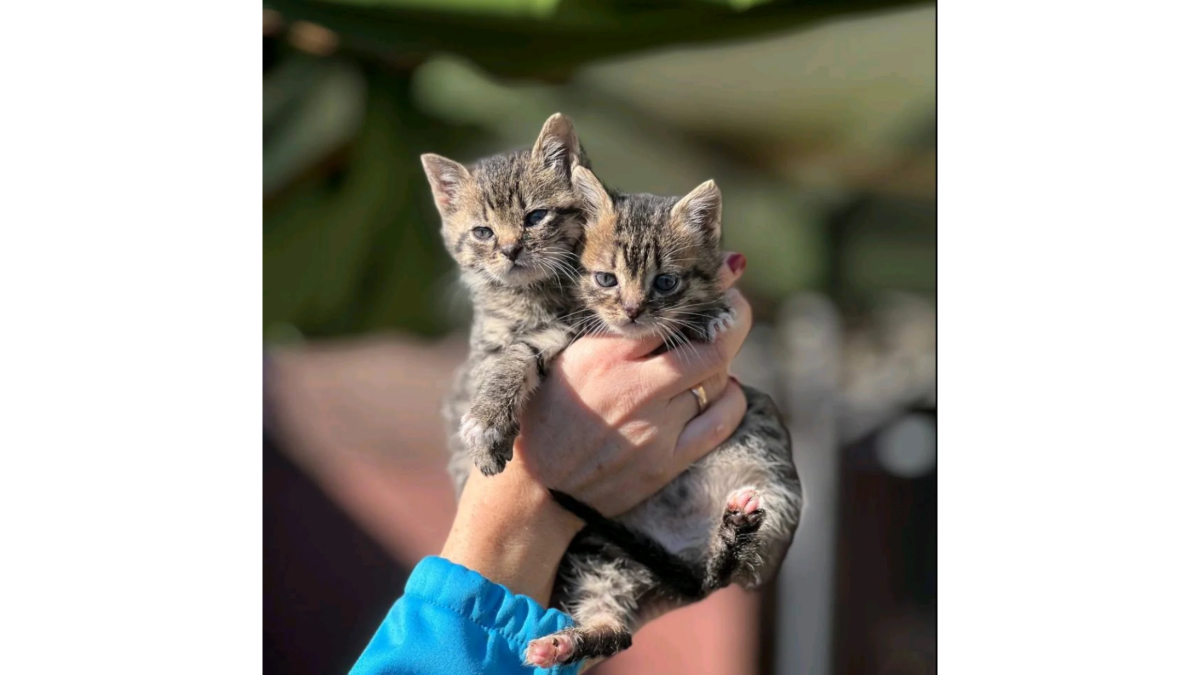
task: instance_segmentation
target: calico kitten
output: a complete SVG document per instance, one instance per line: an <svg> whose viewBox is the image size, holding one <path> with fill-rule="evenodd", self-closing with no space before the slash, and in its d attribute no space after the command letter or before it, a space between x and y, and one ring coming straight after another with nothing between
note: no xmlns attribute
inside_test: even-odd
<svg viewBox="0 0 1200 675"><path fill-rule="evenodd" d="M440 215L445 245L460 267L461 279L471 295L474 312L468 360L458 371L453 389L444 407L451 445L450 474L460 492L473 461L486 476L501 472L512 455L522 405L544 376L546 365L570 340L565 318L577 301L573 298L582 216L572 182L572 168L587 162L569 118L555 113L545 123L532 148L482 159L470 168L435 154L421 156Z"/></svg>
<svg viewBox="0 0 1200 675"><path fill-rule="evenodd" d="M744 386L749 407L742 422L730 438L641 505L612 521L565 494L554 492L556 500L589 524L569 548L560 569L554 597L572 614L577 626L530 642L526 652L526 663L542 667L616 654L632 645L632 633L643 623L667 611L691 603L732 582L750 589L774 577L798 527L802 505L801 486L792 458L790 435L768 395ZM721 194L711 180L683 198L609 194L590 171L581 167L574 169L575 183L588 210L578 285L581 300L611 333L633 336L664 335L670 348L687 350L689 341L714 339L732 320L717 280L722 260L719 243ZM643 552L631 557L626 550Z"/></svg>

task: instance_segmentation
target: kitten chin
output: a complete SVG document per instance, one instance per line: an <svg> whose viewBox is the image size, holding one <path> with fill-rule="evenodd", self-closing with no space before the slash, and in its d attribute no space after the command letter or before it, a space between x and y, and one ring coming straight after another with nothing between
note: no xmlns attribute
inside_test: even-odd
<svg viewBox="0 0 1200 675"><path fill-rule="evenodd" d="M540 267L534 262L529 261L525 262L513 262L500 269L494 269L490 267L482 267L469 270L492 282L500 285L518 288L528 287L553 277L553 271L548 271Z"/></svg>
<svg viewBox="0 0 1200 675"><path fill-rule="evenodd" d="M625 318L622 323L615 324L602 316L603 326L610 334L622 337L637 339L656 336L661 337L664 329L651 320L633 322Z"/></svg>

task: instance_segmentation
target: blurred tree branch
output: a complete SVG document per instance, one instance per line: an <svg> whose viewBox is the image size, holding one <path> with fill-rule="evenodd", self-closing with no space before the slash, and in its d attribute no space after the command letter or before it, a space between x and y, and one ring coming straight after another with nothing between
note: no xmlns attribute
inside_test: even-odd
<svg viewBox="0 0 1200 675"><path fill-rule="evenodd" d="M854 13L921 3L910 0L778 0L740 9L752 3L745 0L679 0L656 3L633 3L610 0L456 0L447 3L430 0L340 0L317 2L302 0L272 0L269 6L290 19L316 23L338 33L344 45L374 54L387 62L416 63L441 51L464 55L494 75L562 81L578 67L592 61L663 47L752 37L796 28L801 25Z"/></svg>

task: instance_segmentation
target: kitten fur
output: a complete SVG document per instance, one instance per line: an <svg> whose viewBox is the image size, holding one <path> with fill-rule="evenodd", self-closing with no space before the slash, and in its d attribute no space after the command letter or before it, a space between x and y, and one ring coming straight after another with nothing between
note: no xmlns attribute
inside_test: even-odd
<svg viewBox="0 0 1200 675"><path fill-rule="evenodd" d="M552 491L559 503L589 524L569 547L556 581L555 600L570 611L575 627L531 641L526 652L526 663L546 668L587 658L608 657L630 647L635 629L662 613L699 600L731 582L751 589L774 577L799 525L803 491L792 457L790 435L769 395L745 386L748 411L731 437L645 502L612 521L565 494ZM714 339L732 320L719 285L721 195L711 180L683 198L609 193L585 167L574 169L576 187L584 199L588 219L580 258L579 295L600 327L621 335L661 334L670 348L686 352L691 341ZM666 557L652 570L642 554L631 558L624 550L656 548ZM663 275L674 277L674 285L656 281ZM650 539L651 546L629 539Z"/></svg>
<svg viewBox="0 0 1200 675"><path fill-rule="evenodd" d="M568 119L556 114L547 121L532 150L507 153L482 160L470 169L434 154L421 157L443 220L443 235L447 248L459 265L462 279L472 295L475 314L468 359L459 370L443 409L451 449L450 473L457 492L461 492L473 462L488 476L500 471L511 456L521 406L543 379L546 364L577 333L564 319L579 313L579 299L575 296L576 255L583 218L569 167L588 163ZM694 595L701 583L692 570L669 554L654 540L622 528L619 524L605 521L596 533L620 541L627 554L640 561L664 582L679 585L683 594ZM546 210L546 217L534 227L526 226L525 216L537 210ZM473 233L478 227L487 227L492 235L481 239Z"/></svg>
<svg viewBox="0 0 1200 675"><path fill-rule="evenodd" d="M519 432L519 417L523 404L544 378L546 365L570 340L565 319L577 301L573 297L583 218L571 170L587 161L569 118L555 113L545 123L533 147L485 158L469 168L449 159L428 153L421 158L442 220L442 234L447 249L459 265L461 279L472 297L473 312L468 359L457 373L452 390L443 407L450 439L450 474L460 493L473 463L486 475L498 474L512 456L512 444Z"/></svg>

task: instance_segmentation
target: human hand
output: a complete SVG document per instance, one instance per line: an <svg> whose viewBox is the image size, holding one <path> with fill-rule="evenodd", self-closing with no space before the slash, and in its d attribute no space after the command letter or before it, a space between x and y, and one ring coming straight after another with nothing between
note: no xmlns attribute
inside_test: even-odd
<svg viewBox="0 0 1200 675"><path fill-rule="evenodd" d="M582 523L549 500L548 486L564 491L609 516L620 515L659 490L699 458L714 449L734 432L746 410L746 400L739 386L727 387L729 365L749 333L752 317L748 302L734 289L727 298L737 317L732 326L714 342L656 355L660 341L607 337L586 337L569 346L552 365L550 373L526 407L512 461L503 473L486 479L476 469L464 487L454 525L442 556L476 570L495 582L545 603L563 552ZM730 254L722 271L722 283L728 290L745 269L745 256ZM703 385L710 405L702 414L692 387Z"/></svg>
<svg viewBox="0 0 1200 675"><path fill-rule="evenodd" d="M751 307L737 290L730 288L744 270L745 256L730 254L722 268L722 282L735 317L730 328L711 344L693 343L686 348L657 353L661 339L633 340L608 336L584 337L563 351L525 410L517 451L538 483L566 492L608 516L620 515L658 491L685 469L729 437L740 422L747 404L739 386L727 387L729 365L749 333L752 317ZM709 401L709 408L701 414L697 397L690 389L702 385Z"/></svg>

